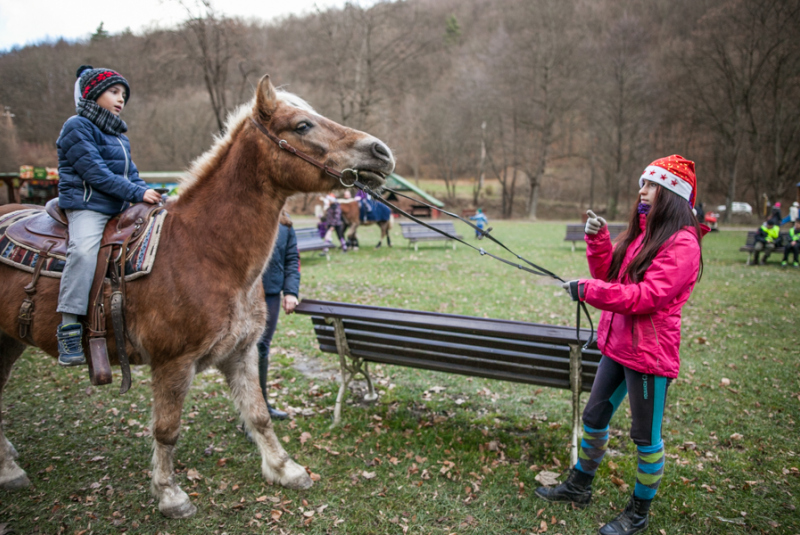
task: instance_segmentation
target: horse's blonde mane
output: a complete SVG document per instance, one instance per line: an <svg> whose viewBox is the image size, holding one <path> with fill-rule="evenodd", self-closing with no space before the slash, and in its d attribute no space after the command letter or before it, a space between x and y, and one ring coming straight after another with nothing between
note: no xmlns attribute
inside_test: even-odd
<svg viewBox="0 0 800 535"><path fill-rule="evenodd" d="M224 127L224 134L214 136L214 142L210 148L191 163L187 174L180 179L180 187L183 193L201 178L205 176L216 168L221 157L225 154L233 140L235 135L241 128L245 122L252 114L255 104L255 97L248 102L242 104L229 114ZM275 90L278 101L314 114L318 114L308 103L298 96L283 90Z"/></svg>

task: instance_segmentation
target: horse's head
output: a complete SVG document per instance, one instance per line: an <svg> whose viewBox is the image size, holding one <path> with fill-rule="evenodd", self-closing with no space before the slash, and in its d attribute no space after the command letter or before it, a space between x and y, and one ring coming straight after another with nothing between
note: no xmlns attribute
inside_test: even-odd
<svg viewBox="0 0 800 535"><path fill-rule="evenodd" d="M275 89L267 75L259 81L252 118L267 132L261 131L255 123L249 125L262 140L261 145L269 162L271 179L279 186L291 191L302 192L328 191L341 185L339 180L289 151L281 148L279 143L284 143L310 157L318 163L340 172L347 169L357 171L359 180L371 188L383 185L386 175L394 171L395 161L391 151L385 143L366 133L343 126L318 114L304 101L295 95ZM352 183L353 175L345 172L345 182Z"/></svg>

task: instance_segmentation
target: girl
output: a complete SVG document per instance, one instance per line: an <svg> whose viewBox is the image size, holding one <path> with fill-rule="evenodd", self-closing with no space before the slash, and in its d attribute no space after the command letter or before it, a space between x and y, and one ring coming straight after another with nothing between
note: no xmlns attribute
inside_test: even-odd
<svg viewBox="0 0 800 535"><path fill-rule="evenodd" d="M67 212L69 227L69 239L66 263L62 274L57 312L62 313L62 321L57 330L59 353L58 363L64 366L84 365L85 359L82 344L83 329L77 318L87 313L90 291L103 231L108 220L127 208L129 202L158 203L161 199L159 194L145 185L131 159L129 139L124 135L128 127L119 116L130 95L130 88L127 80L115 71L83 65L78 69L75 90L76 115L69 118L63 126L57 142L59 165L59 207Z"/></svg>
<svg viewBox="0 0 800 535"><path fill-rule="evenodd" d="M676 155L654 161L639 178L640 202L631 215L627 231L612 247L605 221L590 211L585 230L588 260L592 279L566 282L564 286L574 300L583 301L603 311L598 328L598 346L603 354L583 416L584 431L578 461L565 482L554 488L537 488L536 495L550 502L569 502L584 508L591 500L591 483L608 445L608 424L627 393L632 417L631 437L638 449L638 469L634 493L623 512L599 530L600 535L634 534L647 528L649 508L663 476L664 452L661 429L667 391L670 381L678 376L680 364L679 356L681 312L702 272L701 238L709 229L700 226L692 212L696 194L694 163Z"/></svg>

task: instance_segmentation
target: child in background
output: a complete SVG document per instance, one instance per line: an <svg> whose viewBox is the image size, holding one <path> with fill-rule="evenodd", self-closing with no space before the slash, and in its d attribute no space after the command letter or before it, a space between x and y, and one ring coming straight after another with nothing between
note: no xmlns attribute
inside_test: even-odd
<svg viewBox="0 0 800 535"><path fill-rule="evenodd" d="M66 121L56 142L59 161L59 207L67 212L69 227L69 239L66 263L62 274L57 312L62 313L62 321L57 330L60 366L82 365L86 362L82 346L83 328L77 317L87 315L89 296L103 231L108 220L123 211L132 202L158 203L162 198L141 179L130 155L130 142L126 136L127 126L119 116L130 95L130 88L127 80L115 71L83 65L78 69L74 95L77 114Z"/></svg>
<svg viewBox="0 0 800 535"><path fill-rule="evenodd" d="M553 488L541 487L535 491L536 496L551 502L567 502L583 508L591 502L591 484L608 446L609 424L614 413L627 394L629 399L632 422L630 435L638 450L638 469L634 492L623 512L600 529L600 535L630 535L647 529L649 510L662 479L665 461L662 426L668 386L678 375L680 364L680 329L682 308L689 298L702 271L701 238L708 229L700 226L692 212L696 191L694 163L676 155L654 161L639 178L640 202L632 211L627 232L613 245L604 219L589 211L586 226L587 255L592 279L571 281L563 285L574 300L585 302L603 311L598 328L598 345L602 356L583 416L584 429L578 461L565 482Z"/></svg>
<svg viewBox="0 0 800 535"><path fill-rule="evenodd" d="M470 221L471 220L475 221L475 225L482 230L488 225L488 220L481 208L478 208L475 215L470 217ZM477 230L476 229L475 234L476 238L482 237L482 233Z"/></svg>
<svg viewBox="0 0 800 535"><path fill-rule="evenodd" d="M793 267L797 268L800 267L800 263L798 261L798 257L800 254L800 218L794 222L794 226L789 231L788 242L784 249L784 257L781 265L786 268L790 252L793 254Z"/></svg>

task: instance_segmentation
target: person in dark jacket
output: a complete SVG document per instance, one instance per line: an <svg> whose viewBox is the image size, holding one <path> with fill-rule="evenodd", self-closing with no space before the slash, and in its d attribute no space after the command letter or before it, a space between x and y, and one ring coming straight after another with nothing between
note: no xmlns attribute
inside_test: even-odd
<svg viewBox="0 0 800 535"><path fill-rule="evenodd" d="M259 376L262 393L272 419L281 420L288 418L288 413L272 408L267 397L267 380L269 361L269 352L272 339L276 329L281 303L286 314L292 314L298 302L300 279L300 266L296 235L288 215L284 212L281 217L278 234L270 261L262 276L262 279L267 307L267 319L266 328L258 344L259 362Z"/></svg>
<svg viewBox="0 0 800 535"><path fill-rule="evenodd" d="M83 65L78 69L75 90L76 115L66 121L56 142L59 161L59 207L66 211L69 224L69 239L66 262L62 275L57 311L62 314L62 321L57 330L59 353L58 363L64 366L82 365L86 362L82 346L82 325L77 318L87 313L90 291L103 230L108 220L122 211L132 202L158 203L161 199L160 195L144 183L131 159L129 139L123 134L128 130L126 124L119 116L130 95L130 88L127 80L115 71Z"/></svg>
<svg viewBox="0 0 800 535"><path fill-rule="evenodd" d="M775 249L780 233L779 220L770 219L763 224L758 230L755 235L754 248L753 265L762 265L766 264L768 258ZM759 256L763 250L763 256L759 263Z"/></svg>

